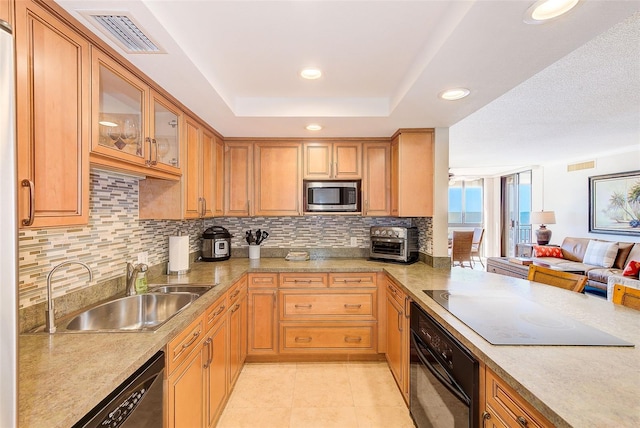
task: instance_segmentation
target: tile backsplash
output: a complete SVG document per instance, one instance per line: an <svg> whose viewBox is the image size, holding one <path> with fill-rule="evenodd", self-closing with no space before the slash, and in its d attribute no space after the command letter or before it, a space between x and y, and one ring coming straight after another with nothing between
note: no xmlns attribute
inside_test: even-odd
<svg viewBox="0 0 640 428"><path fill-rule="evenodd" d="M19 234L19 305L21 309L46 301L46 278L51 269L62 261L73 260L82 261L90 266L93 272L93 279L89 284L86 270L76 264L58 271L52 279L55 297L125 275L126 262L136 262L138 253L147 252L149 265L158 265L168 262L168 237L181 234L190 236L190 253L200 251L200 237L204 229L213 225L223 226L233 234L232 248L246 247L245 230L266 229L271 236L261 245L267 248L309 248L338 249L351 248L351 237L357 238L357 248L365 249L369 247L369 227L373 225L416 225L420 232L420 250L424 252L431 248L431 218L405 218L328 215L324 216L235 218L227 217L203 220L165 221L138 219L138 178L92 169L90 179L90 213L88 226L22 230Z"/></svg>

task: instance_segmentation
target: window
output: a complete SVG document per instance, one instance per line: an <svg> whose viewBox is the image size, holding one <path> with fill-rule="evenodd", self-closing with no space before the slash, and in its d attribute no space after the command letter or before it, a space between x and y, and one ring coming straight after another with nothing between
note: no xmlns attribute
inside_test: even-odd
<svg viewBox="0 0 640 428"><path fill-rule="evenodd" d="M483 222L483 179L469 180L455 181L449 184L449 193L448 222L449 226L481 226Z"/></svg>

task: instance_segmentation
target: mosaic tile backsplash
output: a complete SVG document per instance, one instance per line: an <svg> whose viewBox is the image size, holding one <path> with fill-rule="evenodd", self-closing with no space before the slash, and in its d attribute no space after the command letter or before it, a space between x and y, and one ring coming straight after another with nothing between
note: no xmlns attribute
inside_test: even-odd
<svg viewBox="0 0 640 428"><path fill-rule="evenodd" d="M246 247L245 231L260 229L269 231L269 238L261 245L266 248L312 248L335 249L351 248L351 237L357 238L357 248L369 248L369 228L373 225L416 225L420 232L420 250L426 252L431 246L431 218L410 219L385 217L335 216L221 218L202 220L170 221L138 220L138 182L137 178L92 169L90 179L90 217L88 226L19 231L19 305L21 309L46 301L46 281L48 273L55 265L68 260L77 260L88 264L93 272L93 280L89 283L86 269L76 265L61 269L52 278L54 298L111 279L124 276L127 262L136 262L138 253L147 252L149 265L165 264L168 260L169 236L190 235L190 253L200 251L200 237L204 229L213 225L224 226L233 235L232 248Z"/></svg>

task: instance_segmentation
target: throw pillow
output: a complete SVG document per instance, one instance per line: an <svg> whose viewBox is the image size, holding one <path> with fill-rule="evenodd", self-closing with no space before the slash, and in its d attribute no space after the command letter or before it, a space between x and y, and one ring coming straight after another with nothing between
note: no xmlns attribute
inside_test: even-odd
<svg viewBox="0 0 640 428"><path fill-rule="evenodd" d="M612 242L597 241L591 240L587 246L583 260L584 264L599 266L606 268L612 267L618 251L618 242Z"/></svg>
<svg viewBox="0 0 640 428"><path fill-rule="evenodd" d="M562 249L559 247L543 246L537 245L533 245L533 257L548 257L563 258Z"/></svg>
<svg viewBox="0 0 640 428"><path fill-rule="evenodd" d="M623 276L632 277L638 277L640 272L640 261L630 261L625 268L623 272Z"/></svg>

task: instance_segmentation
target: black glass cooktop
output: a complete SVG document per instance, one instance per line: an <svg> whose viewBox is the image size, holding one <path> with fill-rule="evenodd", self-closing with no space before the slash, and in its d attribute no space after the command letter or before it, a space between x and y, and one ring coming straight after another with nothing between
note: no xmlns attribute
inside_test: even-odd
<svg viewBox="0 0 640 428"><path fill-rule="evenodd" d="M472 295L441 290L422 290L430 297L491 344L496 345L541 345L584 346L635 346L630 343L590 326L581 323L526 299L515 296L494 296Z"/></svg>

